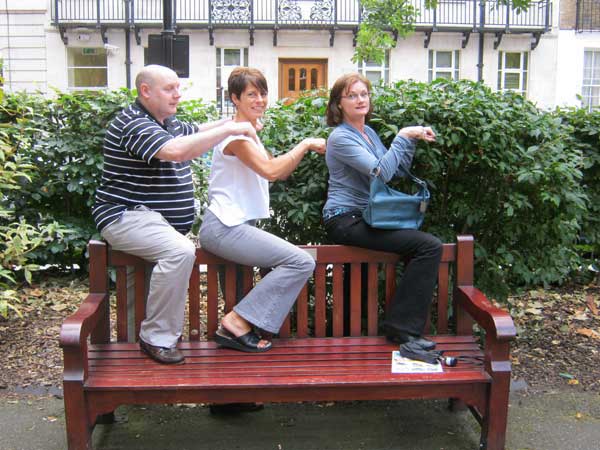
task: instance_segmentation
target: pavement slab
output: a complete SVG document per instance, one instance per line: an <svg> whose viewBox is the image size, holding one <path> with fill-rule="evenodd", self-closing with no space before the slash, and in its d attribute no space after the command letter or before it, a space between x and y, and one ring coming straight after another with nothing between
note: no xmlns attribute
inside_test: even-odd
<svg viewBox="0 0 600 450"><path fill-rule="evenodd" d="M478 449L480 427L468 411L450 412L444 400L411 400L404 401L268 404L262 411L232 415L211 415L205 405L170 405L124 406L117 409L115 423L111 425L96 425L93 437L94 450L148 450L354 450L455 450ZM511 393L506 450L600 450L600 394L565 390L532 394L523 391ZM0 392L0 450L66 450L63 400L52 395L37 396Z"/></svg>

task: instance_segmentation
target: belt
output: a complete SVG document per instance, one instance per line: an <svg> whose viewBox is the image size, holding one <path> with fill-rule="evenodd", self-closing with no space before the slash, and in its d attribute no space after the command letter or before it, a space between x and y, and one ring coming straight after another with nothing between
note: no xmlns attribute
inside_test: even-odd
<svg viewBox="0 0 600 450"><path fill-rule="evenodd" d="M323 211L323 220L325 221L329 220L334 217L339 215L346 214L351 212L355 212L360 214L360 210L350 207L338 207L329 209Z"/></svg>

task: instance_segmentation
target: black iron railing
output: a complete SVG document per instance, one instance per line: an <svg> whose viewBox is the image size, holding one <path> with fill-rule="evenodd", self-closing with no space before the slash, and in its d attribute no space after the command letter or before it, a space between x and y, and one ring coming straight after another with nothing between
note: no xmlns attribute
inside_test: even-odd
<svg viewBox="0 0 600 450"><path fill-rule="evenodd" d="M359 0L173 0L174 23L180 28L206 28L214 26L267 28L354 28L360 21L362 12ZM411 0L418 13L415 22L416 29L447 30L458 29L549 30L551 17L551 0L533 1L528 9L518 12L496 0L463 0L439 0L437 8L430 10L425 8L425 0ZM52 17L55 26L132 26L147 27L160 25L162 21L162 0L53 0ZM579 0L583 4L595 4L597 17L599 0ZM480 8L484 8L484 14L480 14Z"/></svg>
<svg viewBox="0 0 600 450"><path fill-rule="evenodd" d="M600 0L577 0L576 30L580 32L589 31L600 31Z"/></svg>

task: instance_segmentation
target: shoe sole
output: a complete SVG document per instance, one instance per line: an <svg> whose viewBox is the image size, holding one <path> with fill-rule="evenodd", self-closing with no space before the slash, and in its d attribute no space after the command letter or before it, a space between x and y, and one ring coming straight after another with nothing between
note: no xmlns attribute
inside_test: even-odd
<svg viewBox="0 0 600 450"><path fill-rule="evenodd" d="M271 344L263 348L259 348L249 347L237 341L235 337L228 331L223 329L224 328L220 328L216 331L214 339L216 343L222 347L228 348L244 352L253 353L260 353L268 351L272 348ZM228 336L221 333L227 333L232 335Z"/></svg>

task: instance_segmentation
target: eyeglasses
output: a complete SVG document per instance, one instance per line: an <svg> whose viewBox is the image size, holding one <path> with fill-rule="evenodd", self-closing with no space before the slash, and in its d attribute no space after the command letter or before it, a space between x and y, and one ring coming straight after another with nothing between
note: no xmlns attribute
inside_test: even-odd
<svg viewBox="0 0 600 450"><path fill-rule="evenodd" d="M364 99L368 99L371 97L371 93L367 92L363 92L358 94L352 93L351 94L344 96L341 97L344 98L345 98L351 101L355 101L359 99L360 98Z"/></svg>

